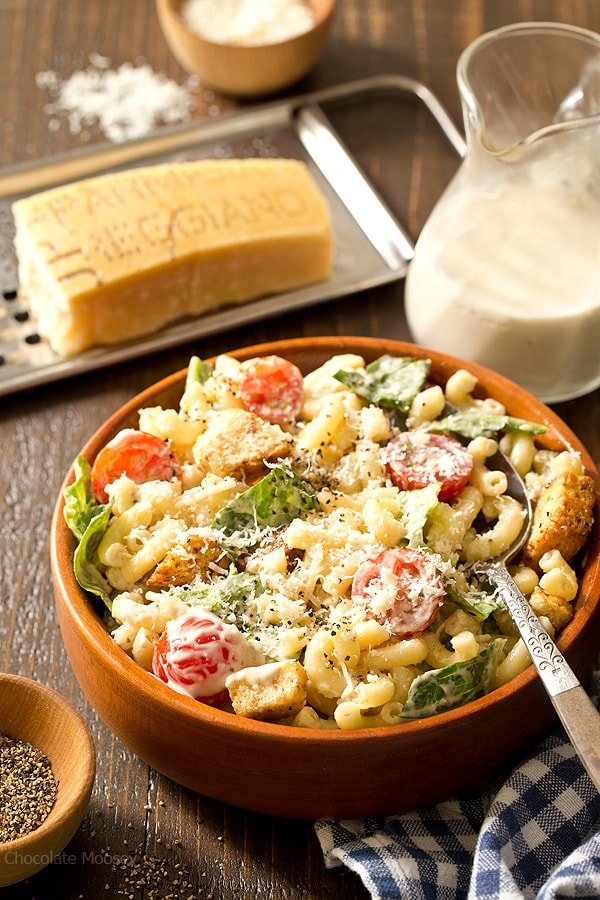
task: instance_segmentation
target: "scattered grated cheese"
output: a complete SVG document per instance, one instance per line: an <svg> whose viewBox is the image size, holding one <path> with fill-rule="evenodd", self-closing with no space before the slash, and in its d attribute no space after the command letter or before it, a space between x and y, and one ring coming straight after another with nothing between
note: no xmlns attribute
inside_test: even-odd
<svg viewBox="0 0 600 900"><path fill-rule="evenodd" d="M251 45L280 42L310 29L314 21L312 10L305 0L186 0L181 9L181 17L189 29L214 42L244 45Z"/></svg>
<svg viewBox="0 0 600 900"><path fill-rule="evenodd" d="M89 56L90 65L87 69L76 71L67 79L62 79L56 71L38 72L35 80L38 87L49 91L51 99L44 110L50 117L49 129L57 130L61 117L66 115L70 132L75 135L83 134L86 128L98 126L110 141L117 143L146 136L159 125L188 121L196 103L191 91L198 83L196 76L190 76L182 86L162 74L155 73L147 63L141 62L137 66L128 61L116 69L110 68L111 61L97 53Z"/></svg>

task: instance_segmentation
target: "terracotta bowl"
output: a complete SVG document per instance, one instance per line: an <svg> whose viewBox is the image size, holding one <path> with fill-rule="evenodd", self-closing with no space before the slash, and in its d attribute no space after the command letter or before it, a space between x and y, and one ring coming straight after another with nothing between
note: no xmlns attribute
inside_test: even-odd
<svg viewBox="0 0 600 900"><path fill-rule="evenodd" d="M309 0L314 14L314 26L308 31L288 39L261 45L239 45L208 40L186 27L179 12L182 0L156 0L157 14L166 41L174 56L187 72L198 75L204 84L222 93L242 98L250 98L281 91L301 79L316 63L322 52L328 36L335 8L335 0Z"/></svg>
<svg viewBox="0 0 600 900"><path fill-rule="evenodd" d="M37 829L24 836L0 844L0 888L18 882L38 872L62 852L77 830L87 809L95 775L95 750L88 726L74 707L61 695L42 683L16 675L0 674L0 733L28 743L39 749L49 759L54 777L58 782L57 799L47 817Z"/></svg>
<svg viewBox="0 0 600 900"><path fill-rule="evenodd" d="M70 662L86 696L107 724L136 754L165 775L202 794L232 805L264 813L299 818L374 816L430 805L483 784L492 774L515 759L556 722L553 709L532 666L508 684L462 708L408 724L350 732L309 730L247 720L181 696L139 667L112 640L103 627L94 601L79 588L71 571L74 541L64 522L62 492L55 509L51 535L51 555L59 620ZM464 365L479 378L479 391L499 399L511 414L543 423L548 427L541 444L554 449L570 448L581 453L584 465L598 482L595 464L577 438L549 408L508 380L481 367L409 344L369 338L334 337L291 340L260 345L231 353L240 360L275 353L294 361L305 374L336 353L361 353L370 362L384 353L425 357L432 360L432 377L444 383L452 372ZM559 646L584 684L590 677L599 652L600 604L600 524L597 520L592 533L575 616L559 637ZM81 451L90 460L120 428L137 426L137 410L148 405L177 406L184 386L185 371L180 371L139 394L114 414ZM63 487L74 478L70 470Z"/></svg>

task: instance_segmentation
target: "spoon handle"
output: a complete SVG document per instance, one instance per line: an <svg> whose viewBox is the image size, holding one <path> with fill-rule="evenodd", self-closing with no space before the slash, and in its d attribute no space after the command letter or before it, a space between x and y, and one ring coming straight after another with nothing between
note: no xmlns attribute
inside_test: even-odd
<svg viewBox="0 0 600 900"><path fill-rule="evenodd" d="M529 652L547 691L551 698L580 684L569 665L517 586L502 562L493 562L485 565L486 573L500 590L509 612Z"/></svg>
<svg viewBox="0 0 600 900"><path fill-rule="evenodd" d="M550 636L544 628L501 561L486 565L486 571L500 591L513 621L529 651L533 662L570 740L595 786L600 792L600 715L569 665Z"/></svg>
<svg viewBox="0 0 600 900"><path fill-rule="evenodd" d="M600 792L600 717L596 708L582 686L578 685L553 697L552 701L571 743L595 786Z"/></svg>

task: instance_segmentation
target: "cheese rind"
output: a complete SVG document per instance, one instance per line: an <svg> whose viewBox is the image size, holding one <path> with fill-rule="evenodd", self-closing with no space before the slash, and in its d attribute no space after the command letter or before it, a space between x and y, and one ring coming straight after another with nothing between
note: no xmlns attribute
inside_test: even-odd
<svg viewBox="0 0 600 900"><path fill-rule="evenodd" d="M251 159L243 160L214 160L160 165L99 176L23 198L13 204L21 294L27 298L41 334L59 355L72 356L96 345L115 344L148 334L184 316L195 315L330 279L333 265L333 236L329 208L306 166L298 160Z"/></svg>

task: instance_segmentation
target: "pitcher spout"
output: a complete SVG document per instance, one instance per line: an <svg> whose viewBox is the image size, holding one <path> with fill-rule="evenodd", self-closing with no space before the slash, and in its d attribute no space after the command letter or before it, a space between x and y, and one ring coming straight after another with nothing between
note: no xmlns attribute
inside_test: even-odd
<svg viewBox="0 0 600 900"><path fill-rule="evenodd" d="M576 129L600 126L600 36L579 27L549 23L525 23L505 27L486 33L472 43L462 54L457 67L457 81L461 100L468 144L479 146L494 157L506 157L551 136Z"/></svg>

